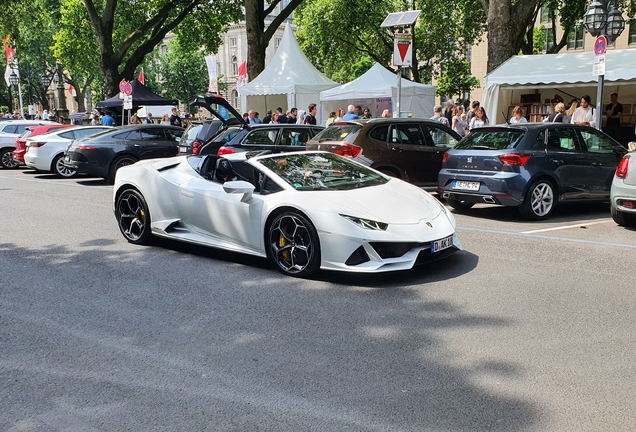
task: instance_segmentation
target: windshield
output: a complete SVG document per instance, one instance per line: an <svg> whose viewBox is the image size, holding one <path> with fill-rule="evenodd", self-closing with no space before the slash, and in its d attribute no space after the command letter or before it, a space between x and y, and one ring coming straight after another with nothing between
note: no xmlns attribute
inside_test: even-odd
<svg viewBox="0 0 636 432"><path fill-rule="evenodd" d="M348 190L356 188L385 184L388 180L377 173L340 156L331 153L319 154L312 154L300 153L295 155L273 156L259 160L260 163L275 173L297 190Z"/></svg>
<svg viewBox="0 0 636 432"><path fill-rule="evenodd" d="M457 149L474 149L497 150L508 149L515 148L521 140L525 133L523 130L486 131L474 130L454 147Z"/></svg>
<svg viewBox="0 0 636 432"><path fill-rule="evenodd" d="M310 142L338 141L343 141L352 142L362 128L362 126L358 124L340 123L342 124L336 124L326 128L316 135Z"/></svg>

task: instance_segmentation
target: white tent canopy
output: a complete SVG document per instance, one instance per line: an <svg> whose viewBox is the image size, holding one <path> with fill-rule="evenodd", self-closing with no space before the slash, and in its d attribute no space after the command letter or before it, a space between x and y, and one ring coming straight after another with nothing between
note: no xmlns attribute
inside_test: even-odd
<svg viewBox="0 0 636 432"><path fill-rule="evenodd" d="M338 85L316 69L309 61L300 48L288 23L285 29L283 37L273 59L261 74L248 84L238 87L238 91L241 98L241 106L258 111L264 118L266 109L274 109L279 106L285 110L294 107L305 110L310 103L318 104L320 92Z"/></svg>
<svg viewBox="0 0 636 432"><path fill-rule="evenodd" d="M503 112L507 112L509 106L519 104L521 94L540 93L540 102L552 98L558 93L566 102L573 97L579 98L587 93L596 105L597 76L592 75L594 52L577 52L572 53L523 56L514 56L484 78L484 99L482 103L490 120L495 119L495 123L504 123ZM603 104L608 103L610 93L617 92L621 101L627 102L636 99L636 49L626 49L624 50L609 50L606 54L606 72Z"/></svg>
<svg viewBox="0 0 636 432"><path fill-rule="evenodd" d="M346 108L348 104L360 105L364 108L368 107L374 117L380 117L383 110L387 107L391 112L396 108L397 94L397 75L389 71L377 62L364 74L352 82L321 92L320 97L324 119L330 111L336 111L340 107ZM433 86L414 82L401 78L401 95L400 108L402 112L411 112L413 117L422 118L432 117L435 103L435 90Z"/></svg>

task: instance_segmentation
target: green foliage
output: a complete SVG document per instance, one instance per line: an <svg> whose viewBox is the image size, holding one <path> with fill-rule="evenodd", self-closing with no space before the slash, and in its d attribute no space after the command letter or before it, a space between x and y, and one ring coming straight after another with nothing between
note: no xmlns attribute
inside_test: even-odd
<svg viewBox="0 0 636 432"><path fill-rule="evenodd" d="M168 52L162 56L158 56L159 64L158 70L164 80L160 84L162 90L165 90L165 97L178 99L186 105L190 96L201 93L207 92L208 84L208 74L206 65L204 55L200 50L192 50L190 44L181 45L182 37L176 37L168 42ZM155 69L152 73L156 73Z"/></svg>
<svg viewBox="0 0 636 432"><path fill-rule="evenodd" d="M453 60L446 62L445 72L438 78L436 85L436 94L440 96L444 95L451 96L457 96L462 97L465 93L469 93L474 89L479 87L479 80L471 75L470 65L467 61L459 60Z"/></svg>
<svg viewBox="0 0 636 432"><path fill-rule="evenodd" d="M299 27L297 38L308 58L335 81L345 82L356 78L368 68L354 66L376 62L385 65L391 65L393 52L393 34L379 27L389 11L408 10L403 3L386 0L315 0L304 4L295 11L294 16ZM415 48L418 60L418 71L421 75L420 81L425 82L438 75L446 62L465 57L467 47L475 42L485 30L485 16L480 0L450 0L443 2L428 0L414 1L415 8L422 10L415 32Z"/></svg>

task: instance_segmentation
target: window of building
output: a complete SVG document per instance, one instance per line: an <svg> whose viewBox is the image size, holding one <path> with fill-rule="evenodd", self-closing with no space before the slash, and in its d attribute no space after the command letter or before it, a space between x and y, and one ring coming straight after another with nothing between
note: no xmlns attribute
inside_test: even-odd
<svg viewBox="0 0 636 432"><path fill-rule="evenodd" d="M585 30L582 24L577 24L574 29L570 31L568 35L567 42L567 48L576 50L583 49L584 47Z"/></svg>
<svg viewBox="0 0 636 432"><path fill-rule="evenodd" d="M546 24L547 23L551 22L551 20L553 13L548 7L543 7L541 8L540 19L540 23Z"/></svg>
<svg viewBox="0 0 636 432"><path fill-rule="evenodd" d="M232 56L231 60L230 71L230 75L234 76L238 75L238 61L236 56Z"/></svg>
<svg viewBox="0 0 636 432"><path fill-rule="evenodd" d="M236 47L237 45L237 39L235 38L230 38L229 43L230 47Z"/></svg>
<svg viewBox="0 0 636 432"><path fill-rule="evenodd" d="M275 47L277 50L280 45L281 39L281 38L276 38L275 41Z"/></svg>
<svg viewBox="0 0 636 432"><path fill-rule="evenodd" d="M636 44L636 20L630 20L629 25L629 44Z"/></svg>
<svg viewBox="0 0 636 432"><path fill-rule="evenodd" d="M545 28L546 40L545 50L547 51L552 48L555 44L554 39L554 34L552 29L551 27L549 28Z"/></svg>
<svg viewBox="0 0 636 432"><path fill-rule="evenodd" d="M232 103L233 107L237 108L240 106L240 102L239 95L237 90L232 90L231 95L232 100L233 104Z"/></svg>

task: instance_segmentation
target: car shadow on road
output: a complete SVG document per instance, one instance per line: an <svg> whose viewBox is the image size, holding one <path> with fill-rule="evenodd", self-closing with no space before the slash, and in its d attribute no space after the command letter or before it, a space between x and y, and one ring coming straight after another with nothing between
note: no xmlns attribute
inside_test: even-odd
<svg viewBox="0 0 636 432"><path fill-rule="evenodd" d="M549 223L578 222L593 219L610 217L609 203L605 202L583 203L579 202L577 203L562 203L556 207L552 216L546 220L538 221L530 221L522 217L516 207L511 207L492 205L478 205L468 210L459 211L451 210L455 214L470 217L488 219L504 222L523 224L533 223L538 224Z"/></svg>

